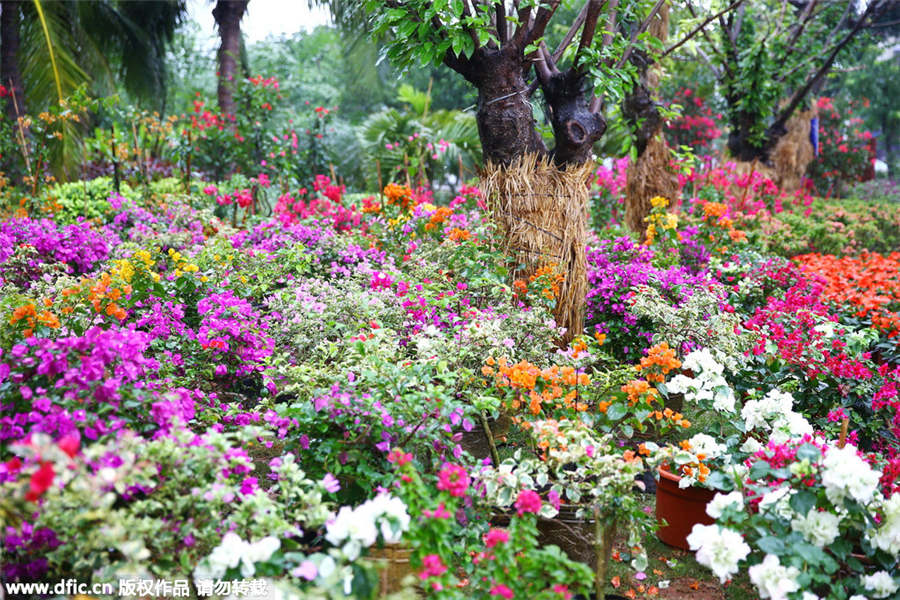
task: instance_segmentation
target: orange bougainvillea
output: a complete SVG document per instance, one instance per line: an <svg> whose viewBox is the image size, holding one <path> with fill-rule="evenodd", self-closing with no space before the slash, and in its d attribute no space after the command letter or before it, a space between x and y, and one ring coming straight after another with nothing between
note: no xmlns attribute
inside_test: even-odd
<svg viewBox="0 0 900 600"><path fill-rule="evenodd" d="M540 280L547 284L542 288L541 293L544 297L550 300L558 298L560 293L560 287L564 280L564 276L558 272L556 263L552 263L539 267L534 274L530 276L529 281L531 283Z"/></svg>
<svg viewBox="0 0 900 600"><path fill-rule="evenodd" d="M412 198L412 190L407 186L391 183L390 183L382 190L388 204L398 205L405 209L409 208Z"/></svg>
<svg viewBox="0 0 900 600"><path fill-rule="evenodd" d="M729 249L726 243L729 240L736 243L746 241L746 233L735 228L733 219L727 216L728 207L725 203L711 202L708 201L703 203L703 212L702 221L712 228L711 232L708 235L709 242L722 245L715 248L716 252L723 254L727 253Z"/></svg>
<svg viewBox="0 0 900 600"><path fill-rule="evenodd" d="M447 235L447 238L453 241L459 242L468 241L472 237L470 232L465 229L456 228L452 228Z"/></svg>
<svg viewBox="0 0 900 600"><path fill-rule="evenodd" d="M825 285L821 296L826 300L842 306L852 306L856 316L870 318L874 326L886 332L889 338L897 338L900 344L900 314L897 309L900 304L900 252L894 252L886 256L875 253L864 253L857 257L836 257L832 255L808 254L795 257L793 261L824 278Z"/></svg>
<svg viewBox="0 0 900 600"><path fill-rule="evenodd" d="M430 217L428 223L425 224L425 230L430 231L435 229L446 220L453 215L453 211L450 207L444 206L440 206Z"/></svg>
<svg viewBox="0 0 900 600"><path fill-rule="evenodd" d="M645 379L650 382L663 382L670 371L681 367L681 361L676 358L675 351L665 341L649 348L647 356L642 358L639 365L635 366L635 369L642 374Z"/></svg>
<svg viewBox="0 0 900 600"><path fill-rule="evenodd" d="M121 321L127 317L127 312L118 304L127 296L131 294L133 290L131 285L113 279L108 272L104 272L96 279L83 278L79 284L62 290L62 294L65 304L59 311L63 314L71 314L75 307L86 300L93 308L96 313L105 314L116 318Z"/></svg>
<svg viewBox="0 0 900 600"><path fill-rule="evenodd" d="M577 337L571 342L570 347L573 358L577 358L583 353L587 352L587 345L585 341L581 337Z"/></svg>
<svg viewBox="0 0 900 600"><path fill-rule="evenodd" d="M578 387L590 385L590 379L588 375L578 372L571 366L554 366L542 369L526 361L521 361L510 365L506 358L494 359L490 357L482 368L482 375L493 378L493 384L498 388L507 388L511 392L505 404L506 408L512 411L517 411L524 407L533 415L539 414L546 409L564 408L582 411L587 409L587 404L579 400Z"/></svg>
<svg viewBox="0 0 900 600"><path fill-rule="evenodd" d="M659 397L658 391L654 388L650 387L649 383L645 380L641 379L636 379L628 382L620 388L627 395L629 406L634 406L641 402L645 403L649 405L656 401Z"/></svg>
<svg viewBox="0 0 900 600"><path fill-rule="evenodd" d="M15 326L20 323L24 322L26 326L22 331L24 337L31 337L37 324L44 325L52 329L60 328L60 322L57 316L49 310L44 310L39 313L37 307L34 303L30 302L14 309L9 321L10 325ZM44 299L43 304L46 308L52 306L52 301L49 299Z"/></svg>

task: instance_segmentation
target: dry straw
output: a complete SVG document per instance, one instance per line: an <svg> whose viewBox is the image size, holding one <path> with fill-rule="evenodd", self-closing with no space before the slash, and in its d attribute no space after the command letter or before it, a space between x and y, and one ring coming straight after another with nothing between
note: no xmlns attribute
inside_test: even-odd
<svg viewBox="0 0 900 600"><path fill-rule="evenodd" d="M670 167L671 153L660 128L650 139L643 153L635 160L630 162L627 171L626 198L626 224L632 231L644 233L646 228L644 220L651 212L651 197L660 196L672 200L677 196L679 188L676 174Z"/></svg>
<svg viewBox="0 0 900 600"><path fill-rule="evenodd" d="M786 124L787 133L781 137L770 155L769 164L763 164L758 161L736 163L736 172L743 174L753 172L757 173L771 180L783 191L787 193L793 193L800 189L808 166L815 157L813 147L810 141L810 120L815 114L814 109L793 115Z"/></svg>
<svg viewBox="0 0 900 600"><path fill-rule="evenodd" d="M505 251L519 266L512 272L515 279L526 279L542 266L553 264L559 274L564 276L554 313L557 325L566 329L561 342L566 343L583 331L583 313L587 284L585 250L587 242L588 204L588 185L593 169L592 163L560 169L548 157L531 154L522 156L506 167L487 163L482 174L482 187L494 220L502 231Z"/></svg>
<svg viewBox="0 0 900 600"><path fill-rule="evenodd" d="M810 162L814 159L814 150L810 140L810 120L814 115L812 110L793 115L786 124L787 132L779 141L772 154L772 161L776 170L777 183L782 190L791 193L801 188L804 175Z"/></svg>

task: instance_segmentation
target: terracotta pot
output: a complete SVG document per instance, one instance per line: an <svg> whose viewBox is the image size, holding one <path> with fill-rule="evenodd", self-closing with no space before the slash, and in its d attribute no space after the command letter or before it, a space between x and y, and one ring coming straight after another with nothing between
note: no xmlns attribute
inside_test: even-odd
<svg viewBox="0 0 900 600"><path fill-rule="evenodd" d="M709 489L696 487L679 488L680 477L660 467L658 471L659 475L656 497L656 518L661 523L666 522L667 526L661 526L658 530L658 536L660 540L669 545L685 550L690 550L686 539L695 524L712 525L715 521L706 512L706 505L715 497L715 492Z"/></svg>

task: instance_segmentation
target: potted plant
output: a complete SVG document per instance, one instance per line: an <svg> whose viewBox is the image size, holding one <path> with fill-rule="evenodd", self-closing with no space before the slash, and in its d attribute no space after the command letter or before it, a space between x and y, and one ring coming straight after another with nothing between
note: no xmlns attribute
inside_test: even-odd
<svg viewBox="0 0 900 600"><path fill-rule="evenodd" d="M611 545L612 533L619 527L628 527L629 545L640 546L642 534L653 525L642 509L638 498L631 493L636 477L644 470L644 463L639 453L619 448L610 434L600 435L585 421L547 419L523 423L529 435L530 448L517 450L514 455L495 466L485 466L472 475L483 486L485 499L504 515L511 511L522 490L533 490L542 500L538 527L543 543L559 545L571 558L594 566L598 582L604 582ZM646 567L646 554L638 551L632 565L638 570Z"/></svg>
<svg viewBox="0 0 900 600"><path fill-rule="evenodd" d="M829 442L807 435L801 439L769 443L751 458L748 474L738 489L726 495L718 493L706 510L716 524L695 526L688 540L700 563L714 571L723 583L741 568L747 568L750 580L762 598L785 598L790 594L805 598L896 598L900 585L900 494L892 493L891 479L879 470L881 457L876 454L862 455L854 445Z"/></svg>
<svg viewBox="0 0 900 600"><path fill-rule="evenodd" d="M663 542L686 550L690 547L686 538L696 523L709 525L712 521L706 512L706 506L713 498L716 490L729 491L735 488L747 471L744 461L771 439L782 441L812 433L812 428L803 416L793 410L793 399L790 394L774 388L761 397L755 390L741 405L724 376L725 367L706 348L689 353L683 364L694 376L679 374L660 386L665 393L684 394L685 402L705 418L704 429L715 434L701 433L660 446L649 442L645 445L652 450L659 461L656 514L661 525L657 533Z"/></svg>

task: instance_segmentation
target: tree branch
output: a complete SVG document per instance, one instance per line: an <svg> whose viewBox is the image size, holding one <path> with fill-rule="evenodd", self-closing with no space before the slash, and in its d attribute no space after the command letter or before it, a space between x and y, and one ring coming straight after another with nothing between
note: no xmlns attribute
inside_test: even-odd
<svg viewBox="0 0 900 600"><path fill-rule="evenodd" d="M645 32L649 26L651 21L656 15L666 0L657 0L657 1L644 21L632 33L628 46L616 64L616 68L620 68L626 63L634 48L638 36Z"/></svg>
<svg viewBox="0 0 900 600"><path fill-rule="evenodd" d="M481 45L476 31L470 26L466 25L464 27L466 31L469 35L473 42L476 49ZM472 18L473 14L468 4L468 0L463 0L462 3L464 16L468 18Z"/></svg>
<svg viewBox="0 0 900 600"><path fill-rule="evenodd" d="M495 24L498 36L498 39L503 46L508 42L508 24L506 19L505 0L500 0L495 7Z"/></svg>
<svg viewBox="0 0 900 600"><path fill-rule="evenodd" d="M566 49L571 43L580 27L584 24L589 10L590 3L589 1L584 3L583 7L573 22L562 40L552 55L555 62L559 61Z"/></svg>
<svg viewBox="0 0 900 600"><path fill-rule="evenodd" d="M708 44L713 53L722 59L722 66L725 73L719 72L717 78L721 81L723 75L732 76L734 75L728 65L728 60L727 56L719 51L718 46L714 43L705 29L701 29L701 33ZM694 18L697 18L697 14L693 6L689 0L686 4L689 11Z"/></svg>
<svg viewBox="0 0 900 600"><path fill-rule="evenodd" d="M585 2L581 10L569 28L563 39L552 54L554 65L558 63L566 49L570 45L578 30L583 24L586 18L590 2ZM526 93L526 97L531 97L539 86L539 81L535 80L530 84Z"/></svg>
<svg viewBox="0 0 900 600"><path fill-rule="evenodd" d="M701 33L708 24L719 17L732 10L744 2L744 0L734 0L731 5L730 5L718 13L709 17L703 22L684 37L676 43L671 46L662 53L659 58L664 58L698 34Z"/></svg>
<svg viewBox="0 0 900 600"><path fill-rule="evenodd" d="M612 43L616 29L616 13L618 5L618 0L608 0L607 7L607 30L604 34L602 42L603 47L607 47ZM598 113L602 110L603 104L603 98L594 94L589 106L589 111L593 113Z"/></svg>
<svg viewBox="0 0 900 600"><path fill-rule="evenodd" d="M553 75L560 72L553 61L552 57L547 49L545 44L542 42L537 53L538 57L535 61L535 69L541 85L548 85Z"/></svg>
<svg viewBox="0 0 900 600"><path fill-rule="evenodd" d="M530 7L519 8L519 4L516 0L515 4L517 11L518 24L512 38L511 43L523 48L528 44L522 43L529 29L532 11Z"/></svg>
<svg viewBox="0 0 900 600"><path fill-rule="evenodd" d="M584 22L584 27L579 42L577 53L580 54L582 50L590 46L596 31L597 22L604 3L603 0L590 0L586 5L587 10Z"/></svg>
<svg viewBox="0 0 900 600"><path fill-rule="evenodd" d="M538 9L533 26L531 26L525 38L525 46L542 37L549 22L561 3L561 0L550 0L550 7L546 8L542 6Z"/></svg>
<svg viewBox="0 0 900 600"><path fill-rule="evenodd" d="M794 45L801 35L806 26L812 19L812 13L819 0L811 0L804 9L800 16L799 22L795 25L794 30L787 44L788 52L790 52ZM848 8L852 4L848 1Z"/></svg>
<svg viewBox="0 0 900 600"><path fill-rule="evenodd" d="M865 26L866 21L874 13L880 12L882 5L878 0L870 0L863 14L853 28L833 49L818 71L807 82L803 87L794 94L791 101L780 113L770 128L773 132L783 128L788 120L812 88L830 69L840 51L849 44L852 40Z"/></svg>

